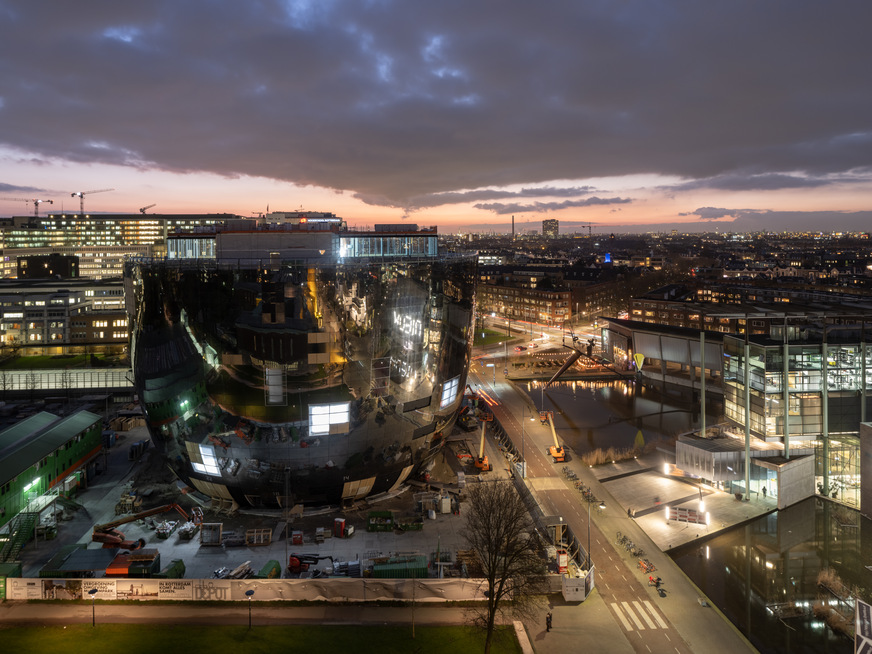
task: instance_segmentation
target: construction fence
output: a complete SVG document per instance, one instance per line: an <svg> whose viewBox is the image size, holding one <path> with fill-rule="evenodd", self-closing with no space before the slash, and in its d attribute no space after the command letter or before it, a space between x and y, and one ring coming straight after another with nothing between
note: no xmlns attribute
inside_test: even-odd
<svg viewBox="0 0 872 654"><path fill-rule="evenodd" d="M482 579L369 579L357 578L289 579L134 579L127 578L49 579L20 578L10 577L6 579L6 600L131 600L208 601L248 601L247 591L254 591L251 599L255 601L306 601L351 602L393 601L435 602L485 600L486 581Z"/></svg>

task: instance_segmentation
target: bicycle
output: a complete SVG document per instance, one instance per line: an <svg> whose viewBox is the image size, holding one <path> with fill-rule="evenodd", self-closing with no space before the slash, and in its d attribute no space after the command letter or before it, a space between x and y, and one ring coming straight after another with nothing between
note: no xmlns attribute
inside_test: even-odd
<svg viewBox="0 0 872 654"><path fill-rule="evenodd" d="M639 569L645 573L650 573L656 571L656 566L646 559L640 559L638 562Z"/></svg>

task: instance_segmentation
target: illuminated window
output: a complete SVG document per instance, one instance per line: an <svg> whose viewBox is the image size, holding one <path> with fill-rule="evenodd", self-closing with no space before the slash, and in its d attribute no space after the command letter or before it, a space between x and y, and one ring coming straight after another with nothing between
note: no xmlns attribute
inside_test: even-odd
<svg viewBox="0 0 872 654"><path fill-rule="evenodd" d="M344 403L321 405L310 405L309 410L309 432L313 435L319 435L348 433L349 425L349 413L350 403L346 402Z"/></svg>
<svg viewBox="0 0 872 654"><path fill-rule="evenodd" d="M458 394L460 377L458 376L445 382L443 385L440 404L440 409L443 409L451 405L456 399Z"/></svg>
<svg viewBox="0 0 872 654"><path fill-rule="evenodd" d="M195 461L192 456L192 466L194 471L215 476L221 476L220 470L213 446L200 444L199 449L200 461Z"/></svg>

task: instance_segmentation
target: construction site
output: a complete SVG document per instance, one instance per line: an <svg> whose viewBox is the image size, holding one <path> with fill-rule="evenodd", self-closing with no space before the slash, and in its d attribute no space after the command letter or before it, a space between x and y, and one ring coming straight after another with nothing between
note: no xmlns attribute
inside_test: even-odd
<svg viewBox="0 0 872 654"><path fill-rule="evenodd" d="M474 578L481 574L477 556L464 542L464 502L467 486L486 479L510 478L513 474L512 458L492 436L501 431L484 401L471 391L451 436L431 470L420 479L410 480L395 491L365 498L345 507L331 506L312 508L214 510L207 498L179 481L150 443L145 427L131 417L112 420L112 426L129 429L112 432L98 458L95 475L47 502L32 530L34 536L18 553L18 561L6 562L6 577L57 579L113 578L200 579L311 579L337 577L385 579ZM555 549L543 541L543 553L557 573Z"/></svg>

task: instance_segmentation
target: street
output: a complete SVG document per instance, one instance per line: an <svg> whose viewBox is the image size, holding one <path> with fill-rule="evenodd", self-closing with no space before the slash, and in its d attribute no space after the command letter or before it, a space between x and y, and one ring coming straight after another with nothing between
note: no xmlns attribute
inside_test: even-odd
<svg viewBox="0 0 872 654"><path fill-rule="evenodd" d="M579 459L572 452L567 463L553 463L546 449L554 443L550 429L540 423L537 408L529 397L498 373L496 384L492 384L491 369L481 367L481 361L470 373L471 381L487 388L490 396L500 403L491 409L527 461L527 484L535 493L545 514L562 516L579 540L586 544L589 532L591 556L596 570L596 587L608 608L615 635L622 634L634 652L675 652L682 654L697 651L718 652L755 651L724 617L714 611L701 608L698 592L668 556L659 551L636 523L626 516L626 507L619 506ZM662 591L647 585L648 575L638 568L636 559L615 543L617 530L625 533L645 550L645 555L657 568L655 576L663 577ZM564 466L573 471L583 483L594 490L594 495L607 506L600 515L595 505L588 523L588 505L577 488L561 473Z"/></svg>

